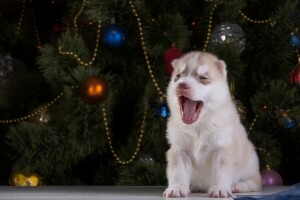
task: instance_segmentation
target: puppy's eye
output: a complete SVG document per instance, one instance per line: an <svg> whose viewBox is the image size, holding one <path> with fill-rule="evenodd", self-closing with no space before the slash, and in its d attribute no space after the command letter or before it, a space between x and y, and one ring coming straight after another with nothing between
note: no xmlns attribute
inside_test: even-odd
<svg viewBox="0 0 300 200"><path fill-rule="evenodd" d="M181 73L177 74L176 75L174 79L174 83L175 82L181 77Z"/></svg>
<svg viewBox="0 0 300 200"><path fill-rule="evenodd" d="M199 79L202 80L208 80L208 77L204 76L199 76Z"/></svg>
<svg viewBox="0 0 300 200"><path fill-rule="evenodd" d="M177 75L176 73L175 79L178 79L182 77L182 73L178 73Z"/></svg>
<svg viewBox="0 0 300 200"><path fill-rule="evenodd" d="M199 82L201 82L202 84L206 84L205 85L210 83L210 81L208 77L207 76L199 75L198 78Z"/></svg>

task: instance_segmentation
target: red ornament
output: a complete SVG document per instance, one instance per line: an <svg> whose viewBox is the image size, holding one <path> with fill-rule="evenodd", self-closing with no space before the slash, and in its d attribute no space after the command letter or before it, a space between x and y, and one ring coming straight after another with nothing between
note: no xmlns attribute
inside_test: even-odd
<svg viewBox="0 0 300 200"><path fill-rule="evenodd" d="M0 1L0 16L3 15L7 16L11 17L9 16L14 16L18 15L20 11L22 6L21 1L17 0L3 1L4 0Z"/></svg>
<svg viewBox="0 0 300 200"><path fill-rule="evenodd" d="M172 64L171 64L174 59L178 58L183 55L183 54L182 50L175 47L172 47L170 48L165 52L164 57L166 68L166 70L167 74L171 76L172 72L173 72L173 68Z"/></svg>
<svg viewBox="0 0 300 200"><path fill-rule="evenodd" d="M298 63L291 73L290 76L290 82L295 85L298 86L300 85L300 62L298 62Z"/></svg>
<svg viewBox="0 0 300 200"><path fill-rule="evenodd" d="M59 24L53 24L52 27L52 31L56 33L60 32L61 29Z"/></svg>
<svg viewBox="0 0 300 200"><path fill-rule="evenodd" d="M83 81L82 85L80 89L81 96L83 101L89 104L95 104L100 103L104 101L108 95L108 85L107 81L100 77L96 76L91 76L93 77L90 77L84 81Z"/></svg>

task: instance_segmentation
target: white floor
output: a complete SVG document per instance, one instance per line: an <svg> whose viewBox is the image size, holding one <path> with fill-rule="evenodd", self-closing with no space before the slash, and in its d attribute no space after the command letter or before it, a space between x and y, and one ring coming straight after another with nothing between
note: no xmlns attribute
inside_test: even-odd
<svg viewBox="0 0 300 200"><path fill-rule="evenodd" d="M164 186L51 186L29 187L3 186L0 186L0 200L166 200L166 198L163 198L162 194L165 188ZM250 193L242 193L237 195L237 197L251 196L252 197L260 197L266 195L273 194L279 192L289 190L289 186L273 187L264 187L262 192ZM193 193L186 198L177 198L174 200L178 200L182 199L187 200L193 199L202 200L212 200L212 198L208 198L205 193ZM226 199L232 199L231 197Z"/></svg>

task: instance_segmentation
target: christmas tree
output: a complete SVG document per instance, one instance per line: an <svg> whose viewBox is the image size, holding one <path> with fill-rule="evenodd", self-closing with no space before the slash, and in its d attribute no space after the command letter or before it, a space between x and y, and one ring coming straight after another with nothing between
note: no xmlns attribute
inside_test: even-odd
<svg viewBox="0 0 300 200"><path fill-rule="evenodd" d="M166 165L165 153L169 147L165 138L166 124L169 114L165 93L172 70L171 61L188 51L206 51L215 54L227 63L230 88L243 123L246 127L250 138L255 145L259 156L263 179L269 176L276 182L267 184L294 184L300 179L299 167L300 138L298 121L300 117L299 95L300 57L298 49L300 45L300 18L299 3L295 0L284 1L276 0L247 1L241 0L190 0L145 1L139 0L80 0L70 1L48 0L44 1L32 0L5 0L0 3L0 73L0 131L1 135L0 152L0 181L2 185L23 183L15 183L16 176L30 177L34 175L38 180L35 184L52 185L165 185L167 180L165 175Z"/></svg>

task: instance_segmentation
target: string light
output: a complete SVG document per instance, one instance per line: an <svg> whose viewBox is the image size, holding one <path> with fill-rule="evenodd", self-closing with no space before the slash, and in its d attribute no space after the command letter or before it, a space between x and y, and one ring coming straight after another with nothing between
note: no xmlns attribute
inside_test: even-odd
<svg viewBox="0 0 300 200"><path fill-rule="evenodd" d="M113 147L111 138L108 126L106 110L103 105L102 109L105 128L106 134L108 141L109 147L113 156L119 164L130 164L136 157L140 149L141 144L144 134L144 128L147 114L146 110L144 113L141 126L140 134L137 142L137 146L134 152L130 158L125 161L120 159L120 158L116 153ZM138 26L141 44L143 51L144 56L150 76L155 87L160 96L166 99L166 95L162 91L158 84L153 72L146 49L141 20L134 6L133 1L129 0L130 5L133 13L136 18ZM82 61L80 57L76 53L68 51L62 51L63 47L61 45L58 49L60 54L64 55L68 55L74 57L81 65L86 66L91 66L94 61L95 61L98 49L99 38L100 38L101 21L99 20L95 47L92 59L87 62ZM29 115L22 117L9 120L0 120L0 123L6 123L6 124L18 122L26 120L38 114L52 105L60 99L64 95L61 92L57 97L39 110ZM210 40L212 29L212 25L213 15L215 10L217 6L217 0L209 0L209 2L213 2L215 3L211 10L210 15L208 22L208 26L206 39L204 45L204 52L207 48ZM244 19L252 23L258 24L262 24L269 23L274 26L276 22L271 19L261 20L254 20L246 16L240 9L239 13ZM17 28L17 33L19 35L24 15L26 4L26 0L23 0L21 13ZM31 7L31 12L36 36L39 47L41 44L40 37L37 29L35 17L33 9ZM75 16L73 21L75 29L78 32L77 20L82 12L85 6L86 1L84 0L79 12ZM257 121L257 116L256 115L249 128L251 132ZM298 48L297 53L298 58L300 58Z"/></svg>
<svg viewBox="0 0 300 200"><path fill-rule="evenodd" d="M300 49L296 48L296 53L298 60L299 64L300 62L300 55L299 50Z"/></svg>
<svg viewBox="0 0 300 200"><path fill-rule="evenodd" d="M147 66L150 77L156 89L160 96L163 96L161 97L166 98L166 96L162 90L159 86L153 72L146 49L142 25L141 20L138 14L132 1L130 0L129 1L129 3L131 7L133 13L136 18L138 26L140 38L141 44L143 51L144 57L146 61Z"/></svg>
<svg viewBox="0 0 300 200"><path fill-rule="evenodd" d="M73 20L75 30L78 34L78 29L77 20L83 11L86 3L86 0L83 0L82 6L81 7L78 12L75 16Z"/></svg>
<svg viewBox="0 0 300 200"><path fill-rule="evenodd" d="M33 113L30 114L22 117L12 119L4 120L0 120L0 124L10 124L23 121L27 120L37 115L43 111L47 109L59 100L64 94L62 91L58 96L57 96L51 101L44 106L42 107L38 110ZM72 90L74 88L78 88L78 86L71 86Z"/></svg>
<svg viewBox="0 0 300 200"><path fill-rule="evenodd" d="M131 7L135 17L136 17L138 24L139 31L141 43L143 51L144 57L146 61L147 66L150 77L158 93L164 98L166 98L166 96L162 90L159 86L153 72L146 49L145 44L143 33L143 31L141 21L132 1L129 1ZM101 25L101 21L99 19L97 35L96 44L94 51L93 58L88 62L84 62L76 53L69 51L63 51L61 46L58 49L60 54L65 55L69 55L75 58L80 64L85 66L87 67L91 65L95 59L97 54L100 34ZM77 19L83 10L85 5L85 0L84 0L81 8L74 18L74 25L76 30L78 30L77 25Z"/></svg>
<svg viewBox="0 0 300 200"><path fill-rule="evenodd" d="M85 62L75 53L71 51L63 51L63 47L61 45L58 49L59 53L62 55L66 55L74 57L80 64L86 67L87 67L91 66L94 61L95 61L97 54L99 46L100 36L101 24L101 20L99 20L98 23L98 27L97 31L96 42L94 50L93 55L90 61Z"/></svg>
<svg viewBox="0 0 300 200"><path fill-rule="evenodd" d="M137 146L135 150L130 159L129 159L125 161L120 158L116 153L116 152L113 147L106 116L107 116L104 106L102 108L104 122L106 134L108 140L108 144L111 152L115 159L119 164L123 164L123 165L132 163L133 161L136 157L140 149L141 144L144 134L144 129L147 112L145 111L143 116L140 133L139 138L137 142ZM147 53L146 49L143 35L143 31L141 21L136 10L135 9L133 4L132 1L129 1L130 4L135 17L136 17L138 25L141 43L144 55L150 76L155 87L157 91L161 96L161 97L166 98L166 96L162 91L159 86L154 76L154 74L151 68L150 62Z"/></svg>
<svg viewBox="0 0 300 200"><path fill-rule="evenodd" d="M204 46L203 51L207 51L206 50L210 41L212 30L212 25L213 15L216 8L218 4L215 3L213 6L211 11L209 15L208 25L207 30L207 34L206 39L204 43ZM212 0L211 2L213 2ZM222 3L221 1L220 3Z"/></svg>
<svg viewBox="0 0 300 200"><path fill-rule="evenodd" d="M266 157L270 158L270 154L267 150L260 147L261 148L255 148L260 152L262 153L260 154L264 154ZM271 165L270 164L266 164L266 166L265 166L267 170L271 170Z"/></svg>
<svg viewBox="0 0 300 200"><path fill-rule="evenodd" d="M75 5L74 3L71 9L70 15L70 19L73 19L72 22L74 25L76 24L77 24L77 22L74 24L74 17L76 16L72 17L74 14L75 16L76 7L76 3ZM70 26L71 20L70 21L68 20L66 24L67 27L70 27L71 25Z"/></svg>
<svg viewBox="0 0 300 200"><path fill-rule="evenodd" d="M256 115L253 120L249 128L250 133L253 129L257 121L257 115Z"/></svg>
<svg viewBox="0 0 300 200"><path fill-rule="evenodd" d="M37 28L36 20L34 11L32 7L32 5L30 8L32 20L33 21L33 25L35 33L35 34L37 41L38 45L36 46L39 48L41 48L42 45L41 44L40 36Z"/></svg>
<svg viewBox="0 0 300 200"><path fill-rule="evenodd" d="M256 20L249 17L240 10L238 11L241 16L247 21L255 24L264 24L269 23L272 27L277 23L271 19L271 18L263 20ZM257 115L256 115L253 120L249 128L250 133L253 129L257 121ZM268 108L265 105L264 109ZM269 166L268 164L267 167Z"/></svg>
<svg viewBox="0 0 300 200"><path fill-rule="evenodd" d="M36 21L35 15L32 6L30 7L31 17L33 22L33 26L35 34L37 41L37 47L40 48L41 46L41 42L40 37L37 26ZM26 0L23 0L22 5L22 7L19 20L17 27L17 34L20 34L22 24L24 17L25 10L26 6ZM28 1L31 3L32 3L32 1Z"/></svg>
<svg viewBox="0 0 300 200"><path fill-rule="evenodd" d="M17 34L20 34L20 32L24 16L24 14L26 6L26 0L23 0L22 5L20 16L19 21L17 27Z"/></svg>
<svg viewBox="0 0 300 200"><path fill-rule="evenodd" d="M96 58L99 46L100 37L101 25L101 20L99 20L98 23L97 33L96 38L96 42L94 50L93 55L90 61L85 62L75 53L71 51L63 51L63 47L61 45L58 49L59 53L62 55L66 55L74 57L80 64L86 67L90 67L95 60ZM83 0L83 3L79 11L75 16L73 21L74 23L75 30L78 32L78 28L77 21L78 18L82 12L85 6L85 0Z"/></svg>
<svg viewBox="0 0 300 200"><path fill-rule="evenodd" d="M271 19L271 18L263 20L256 20L249 17L240 10L238 11L241 16L247 21L255 24L263 24L270 23L271 26L273 26L277 23Z"/></svg>
<svg viewBox="0 0 300 200"><path fill-rule="evenodd" d="M211 3L220 1L218 0L205 0L205 1Z"/></svg>
<svg viewBox="0 0 300 200"><path fill-rule="evenodd" d="M116 153L116 152L113 147L109 129L108 124L107 115L104 106L102 108L105 130L108 141L109 148L116 161L120 164L129 164L133 162L133 161L136 157L140 149L141 144L144 134L144 129L147 113L145 110L143 118L139 137L137 142L137 146L134 152L130 158L130 159L123 161ZM58 49L60 54L64 55L68 55L73 57L82 65L86 67L91 66L96 57L97 53L101 27L101 22L99 19L98 24L98 28L97 33L96 44L93 56L90 62L83 62L81 58L75 53L70 51L63 51L61 45ZM153 74L147 54L143 36L141 24L136 11L131 1L130 2L132 7L136 17L137 17L140 33L141 41L146 61L151 78L153 81L155 86L159 92L163 97L166 97L159 87ZM78 32L77 22L77 19L83 10L83 9L85 5L85 0L84 0L82 6L80 10L76 15L73 20L75 28Z"/></svg>
<svg viewBox="0 0 300 200"><path fill-rule="evenodd" d="M231 94L234 94L235 92L235 85L233 81L230 81L229 84Z"/></svg>
<svg viewBox="0 0 300 200"><path fill-rule="evenodd" d="M147 112L145 111L143 116L140 133L139 137L137 141L137 145L135 150L129 160L122 160L116 153L116 152L113 147L109 129L108 124L107 116L106 111L104 106L102 106L102 110L104 122L106 135L107 137L109 147L111 152L115 159L119 164L123 164L123 165L132 163L135 158L140 150L141 144L144 134L145 123L147 114Z"/></svg>

